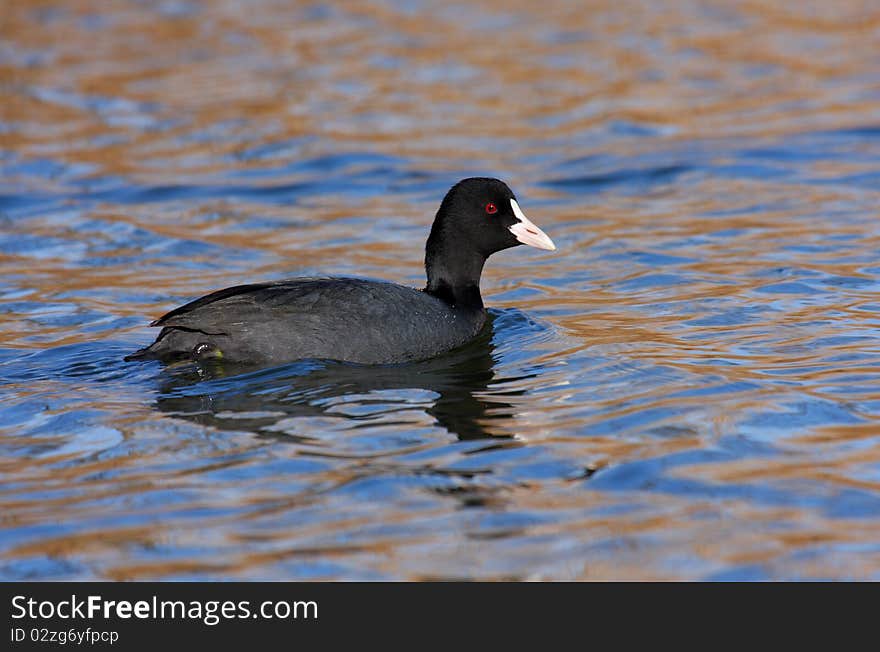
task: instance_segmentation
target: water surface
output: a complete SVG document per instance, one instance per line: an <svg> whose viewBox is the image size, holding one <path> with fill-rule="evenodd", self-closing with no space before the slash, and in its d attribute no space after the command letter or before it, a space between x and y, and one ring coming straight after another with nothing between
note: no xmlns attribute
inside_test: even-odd
<svg viewBox="0 0 880 652"><path fill-rule="evenodd" d="M304 4L264 2L12 2L0 25L0 579L880 579L880 73L873 53L880 36L880 12L869 2L802 3L496 2L460 5L400 2ZM315 360L259 370L124 362L121 357L152 339L148 321L186 300L231 284L318 273L374 277L420 286L424 239L441 197L454 181L473 174L500 176L511 184L527 214L558 243L556 254L518 248L492 257L482 281L492 325L477 341L449 355L414 365L369 369Z"/></svg>

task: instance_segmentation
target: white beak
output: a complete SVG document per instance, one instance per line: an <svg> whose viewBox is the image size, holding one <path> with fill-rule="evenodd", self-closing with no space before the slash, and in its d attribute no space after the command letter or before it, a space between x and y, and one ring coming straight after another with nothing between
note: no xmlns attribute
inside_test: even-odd
<svg viewBox="0 0 880 652"><path fill-rule="evenodd" d="M513 212L519 221L508 228L514 234L516 238L520 243L546 250L556 250L556 246L548 236L525 216L515 199L510 200Z"/></svg>

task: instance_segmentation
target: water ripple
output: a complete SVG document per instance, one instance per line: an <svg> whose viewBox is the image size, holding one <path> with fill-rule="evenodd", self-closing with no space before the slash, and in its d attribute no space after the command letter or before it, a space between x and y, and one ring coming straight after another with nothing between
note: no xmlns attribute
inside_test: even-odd
<svg viewBox="0 0 880 652"><path fill-rule="evenodd" d="M98 11L85 1L62 9L13 5L0 25L0 68L5 74L0 153L0 579L29 579L880 579L880 228L877 220L880 131L877 122L877 69L870 62L878 18L857 1L809 11L751 6L640 5L636 22L629 4L511 6L492 1L462 11L441 4L301 7L286 3L129 3ZM145 324L165 310L213 289L250 281L322 273L383 278L415 286L423 284L422 247L437 203L452 182L467 175L497 175L509 180L525 210L560 246L553 255L519 249L492 256L482 286L493 319L479 339L460 350L420 364L369 368L311 360L269 369L123 362L122 358L152 337ZM514 57L485 35L500 30L518 47Z"/></svg>

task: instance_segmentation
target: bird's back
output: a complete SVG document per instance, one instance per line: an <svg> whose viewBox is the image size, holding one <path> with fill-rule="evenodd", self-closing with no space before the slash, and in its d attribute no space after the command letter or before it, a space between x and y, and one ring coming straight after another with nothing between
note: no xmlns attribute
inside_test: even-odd
<svg viewBox="0 0 880 652"><path fill-rule="evenodd" d="M425 359L460 346L477 334L483 326L485 314L482 310L457 309L440 299L416 289L386 282L349 278L303 278L233 287L210 294L171 311L152 324L164 327L155 343L131 356L165 359L219 357L233 361L281 363L304 358L332 359L366 364L404 362Z"/></svg>

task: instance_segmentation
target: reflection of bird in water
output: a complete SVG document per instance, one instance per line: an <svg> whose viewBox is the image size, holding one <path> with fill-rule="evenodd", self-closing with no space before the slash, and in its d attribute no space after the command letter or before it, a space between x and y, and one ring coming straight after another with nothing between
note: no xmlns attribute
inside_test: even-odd
<svg viewBox="0 0 880 652"><path fill-rule="evenodd" d="M252 368L228 365L220 361L169 369L170 378L162 387L157 407L165 413L226 430L245 430L276 434L270 428L285 418L326 415L336 404L328 399L385 390L421 389L437 394L432 406L425 410L440 426L463 440L491 437L511 437L495 421L513 418L512 404L485 397L495 375L492 344L493 318L490 314L487 325L478 337L466 346L444 355L421 362L402 365L362 366L322 361L297 363L255 373ZM335 410L331 416L341 417Z"/></svg>

